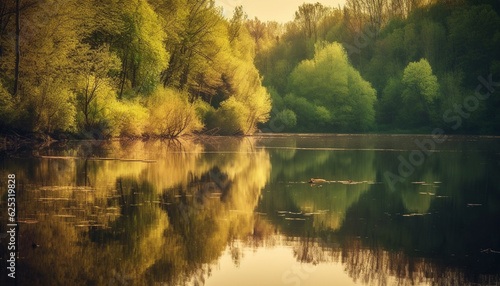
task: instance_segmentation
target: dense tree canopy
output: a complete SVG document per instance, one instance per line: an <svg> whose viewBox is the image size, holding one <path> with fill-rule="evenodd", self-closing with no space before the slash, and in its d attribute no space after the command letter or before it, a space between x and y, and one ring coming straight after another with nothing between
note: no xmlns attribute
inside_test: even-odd
<svg viewBox="0 0 500 286"><path fill-rule="evenodd" d="M372 130L385 131L428 132L439 126L451 132L500 133L500 100L496 97L489 97L485 100L471 98L478 88L485 94L494 92L500 70L500 55L497 51L500 46L500 6L497 1L453 0L424 1L404 0L348 0L343 8L321 8L321 4L305 4L299 8L295 20L283 26L284 30L278 41L269 39L267 49L259 52L255 62L263 77L263 83L271 92L273 107L281 111L291 108L296 114L296 128L302 131L314 129L327 132ZM363 119L358 118L358 123L353 123L354 118L373 103L370 96L362 96L343 85L347 71L345 66L330 60L319 66L314 47L328 43L341 43L347 54L347 62L352 65L351 76L355 68L364 80L353 82L370 83L359 86L359 90L369 90L370 84L376 90L375 113L375 124L370 124L370 113ZM326 94L346 95L349 89L349 98L362 105L343 105L333 101L344 97L325 97ZM305 24L310 17L305 13L313 7L322 12L314 25ZM458 107L467 104L473 112L461 111ZM317 31L317 38L311 36L311 31ZM459 120L461 129L453 128ZM331 66L332 71L328 74L326 66ZM326 107L328 113L318 107ZM347 106L356 106L356 110Z"/></svg>
<svg viewBox="0 0 500 286"><path fill-rule="evenodd" d="M328 7L318 3L305 3L298 7L294 19L286 24L248 19L242 7L237 7L229 20L213 0L127 0L111 1L7 0L0 3L0 126L3 132L61 134L70 134L81 137L136 136L174 136L195 132L230 134L250 134L258 130L278 132L340 132L391 131L428 132L438 126L454 132L500 133L500 99L494 93L500 71L500 5L495 0L348 0L344 7ZM191 118L182 130L167 131L167 126L177 126L179 118Z"/></svg>
<svg viewBox="0 0 500 286"><path fill-rule="evenodd" d="M258 71L254 66L255 44L245 24L246 18L241 7L236 8L233 19L226 19L211 0L174 0L160 1L150 0L88 1L84 2L47 0L35 1L20 1L10 0L0 3L0 124L5 131L55 133L66 132L85 137L130 136L146 135L168 137L203 130L204 125L221 132L245 134L255 132L258 124L266 121L271 108L270 96L262 84ZM224 128L226 108L240 117L232 128ZM239 111L227 106L239 106Z"/></svg>
<svg viewBox="0 0 500 286"><path fill-rule="evenodd" d="M297 99L304 98L310 104L314 105L318 126L309 130L299 122L299 127L304 127L304 131L347 131L351 130L358 131L368 130L374 123L374 112L373 105L376 99L375 91L370 84L362 79L359 73L349 64L346 53L341 45L337 43L317 45L316 54L312 60L304 60L292 72L289 79L289 89L297 98L293 96L285 97L285 101L293 105L292 110L300 113L298 119L304 121L308 120L307 114L300 114L302 107ZM323 128L318 130L319 125Z"/></svg>

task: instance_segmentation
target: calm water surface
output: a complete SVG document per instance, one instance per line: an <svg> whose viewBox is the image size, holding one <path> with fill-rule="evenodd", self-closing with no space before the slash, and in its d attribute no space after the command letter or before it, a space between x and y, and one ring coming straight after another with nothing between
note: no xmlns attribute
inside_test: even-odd
<svg viewBox="0 0 500 286"><path fill-rule="evenodd" d="M72 142L54 145L35 152L22 151L0 158L0 174L5 182L9 173L16 173L19 233L18 284L26 285L500 285L500 137L450 137L445 142L430 144L430 136L350 135L267 135L241 138L229 137L140 142ZM1 183L0 233L6 233L7 215L7 188ZM6 281L6 238L1 238L1 285ZM323 178L326 182L308 184L309 178ZM420 147L416 142L428 142Z"/></svg>

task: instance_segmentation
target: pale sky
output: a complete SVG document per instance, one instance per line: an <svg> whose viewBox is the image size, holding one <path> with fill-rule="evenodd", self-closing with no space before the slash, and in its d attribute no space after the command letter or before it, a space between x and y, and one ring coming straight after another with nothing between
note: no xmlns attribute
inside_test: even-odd
<svg viewBox="0 0 500 286"><path fill-rule="evenodd" d="M304 3L314 3L318 2L326 6L333 7L343 6L344 0L310 0L312 1L304 0L215 0L216 5L223 7L227 17L230 18L235 7L242 4L244 12L248 15L250 20L257 16L262 21L272 21L272 20L285 23L294 19L294 15L298 7Z"/></svg>

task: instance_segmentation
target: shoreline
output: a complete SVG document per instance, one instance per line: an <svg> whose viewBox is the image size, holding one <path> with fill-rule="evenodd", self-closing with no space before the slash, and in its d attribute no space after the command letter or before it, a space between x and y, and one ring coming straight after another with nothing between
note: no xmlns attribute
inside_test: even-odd
<svg viewBox="0 0 500 286"><path fill-rule="evenodd" d="M147 136L137 137L116 137L101 139L93 139L72 137L72 136L61 138L54 138L46 134L36 133L21 135L16 133L10 134L0 134L0 155L5 155L1 153L15 153L21 150L35 150L50 146L55 143L76 142L109 142L118 141L122 142L133 141L175 141L180 139L197 140L208 140L216 138L237 138L260 137L264 138L279 137L291 137L295 136L302 137L317 137L336 136L340 137L351 136L414 136L422 137L433 136L432 134L420 133L388 133L382 132L376 133L368 132L366 133L257 133L246 135L218 135L196 134L186 134L172 138ZM482 134L476 134L459 133L455 134L445 134L457 138L477 138L500 139L500 135Z"/></svg>

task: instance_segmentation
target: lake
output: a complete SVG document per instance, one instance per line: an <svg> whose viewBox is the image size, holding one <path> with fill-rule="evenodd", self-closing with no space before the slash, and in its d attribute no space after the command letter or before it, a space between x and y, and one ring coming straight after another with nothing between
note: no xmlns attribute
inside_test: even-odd
<svg viewBox="0 0 500 286"><path fill-rule="evenodd" d="M444 140L429 136L401 135L356 135L272 134L248 137L217 137L185 138L169 141L88 141L57 143L36 151L22 150L0 159L0 171L2 180L0 225L1 235L8 231L7 196L7 175L16 174L18 256L16 265L17 283L24 285L500 285L500 137L450 136ZM7 237L1 237L2 282L13 282L7 278ZM311 178L324 179L316 184L307 183Z"/></svg>

